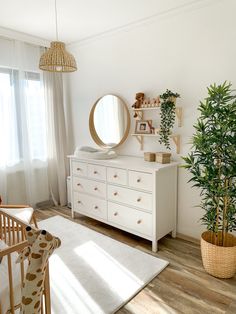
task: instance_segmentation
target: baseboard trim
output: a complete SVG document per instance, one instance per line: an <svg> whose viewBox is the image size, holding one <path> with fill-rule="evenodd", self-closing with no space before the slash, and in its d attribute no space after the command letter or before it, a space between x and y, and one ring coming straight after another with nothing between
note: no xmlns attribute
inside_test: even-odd
<svg viewBox="0 0 236 314"><path fill-rule="evenodd" d="M197 244L200 244L200 240L190 236L185 235L181 233L178 233L177 231L176 237L177 237L184 240Z"/></svg>

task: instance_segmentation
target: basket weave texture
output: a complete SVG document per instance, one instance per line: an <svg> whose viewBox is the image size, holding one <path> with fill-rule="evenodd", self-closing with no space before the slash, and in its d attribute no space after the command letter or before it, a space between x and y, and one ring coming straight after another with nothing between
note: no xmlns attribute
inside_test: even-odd
<svg viewBox="0 0 236 314"><path fill-rule="evenodd" d="M156 157L155 153L147 152L145 152L144 155L144 160L147 161L151 162L155 161Z"/></svg>
<svg viewBox="0 0 236 314"><path fill-rule="evenodd" d="M201 250L203 265L206 271L213 276L219 278L230 278L234 276L236 272L236 237L231 234L227 234L225 243L226 242L227 246L220 246L212 244L214 237L212 232L207 231L202 234L201 239Z"/></svg>
<svg viewBox="0 0 236 314"><path fill-rule="evenodd" d="M39 64L39 68L42 70L52 72L72 72L77 70L77 67L76 62L73 56L73 55L66 51L64 42L55 41L50 43L52 44L51 45L49 49L41 56Z"/></svg>

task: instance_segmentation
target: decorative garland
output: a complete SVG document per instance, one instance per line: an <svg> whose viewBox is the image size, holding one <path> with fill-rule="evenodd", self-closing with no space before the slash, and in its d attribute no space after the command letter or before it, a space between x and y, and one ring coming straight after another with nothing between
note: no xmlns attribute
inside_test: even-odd
<svg viewBox="0 0 236 314"><path fill-rule="evenodd" d="M175 121L175 108L176 98L180 97L179 93L174 93L171 91L167 89L166 92L161 95L160 94L161 101L162 99L161 106L161 110L160 114L161 120L159 136L160 135L159 144L164 144L167 149L170 149L170 144L169 137L171 134L171 129L173 128Z"/></svg>

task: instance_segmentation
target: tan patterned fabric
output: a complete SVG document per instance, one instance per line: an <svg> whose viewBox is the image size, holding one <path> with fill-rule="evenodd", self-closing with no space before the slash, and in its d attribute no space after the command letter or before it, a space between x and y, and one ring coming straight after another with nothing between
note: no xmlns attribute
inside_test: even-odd
<svg viewBox="0 0 236 314"><path fill-rule="evenodd" d="M25 277L23 282L22 291L21 310L20 314L33 314L40 313L41 309L41 302L44 286L45 272L48 260L53 251L61 245L61 242L59 238L53 236L48 232L44 230L33 230L29 225L26 229L26 237L28 241L29 245L21 252L16 262L20 262L28 258L29 262Z"/></svg>

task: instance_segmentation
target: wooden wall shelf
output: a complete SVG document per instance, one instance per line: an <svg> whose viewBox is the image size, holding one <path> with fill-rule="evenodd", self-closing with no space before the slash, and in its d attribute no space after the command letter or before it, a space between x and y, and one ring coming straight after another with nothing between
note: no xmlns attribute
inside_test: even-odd
<svg viewBox="0 0 236 314"><path fill-rule="evenodd" d="M145 137L159 137L159 135L157 134L137 134L134 133L130 135L133 136L136 138L140 145L140 149L143 150L144 138ZM171 137L174 142L176 146L176 153L179 154L180 152L180 135L178 134L173 134L169 136Z"/></svg>
<svg viewBox="0 0 236 314"><path fill-rule="evenodd" d="M149 107L133 108L133 113L134 111L137 115L137 119L140 120L145 120L144 117L144 111L151 111L155 110L160 111L160 106L155 106L157 107ZM134 133L130 135L133 136L136 138L140 145L140 149L143 150L144 142L144 137L159 137L159 134L136 134ZM176 107L175 112L177 120L177 126L180 127L182 126L183 122L183 111L182 107ZM176 153L179 154L180 152L180 142L181 136L178 134L173 134L169 136L173 141L176 147ZM158 114L160 114L159 111Z"/></svg>
<svg viewBox="0 0 236 314"><path fill-rule="evenodd" d="M183 116L183 112L182 107L176 107L175 111L178 123L178 127L181 127L182 125ZM158 107L152 107L136 108L138 109L134 108L133 111L136 112L137 112L138 116L140 112L141 113L140 117L141 115L143 118L143 113L141 112L145 111L160 110L160 106Z"/></svg>

